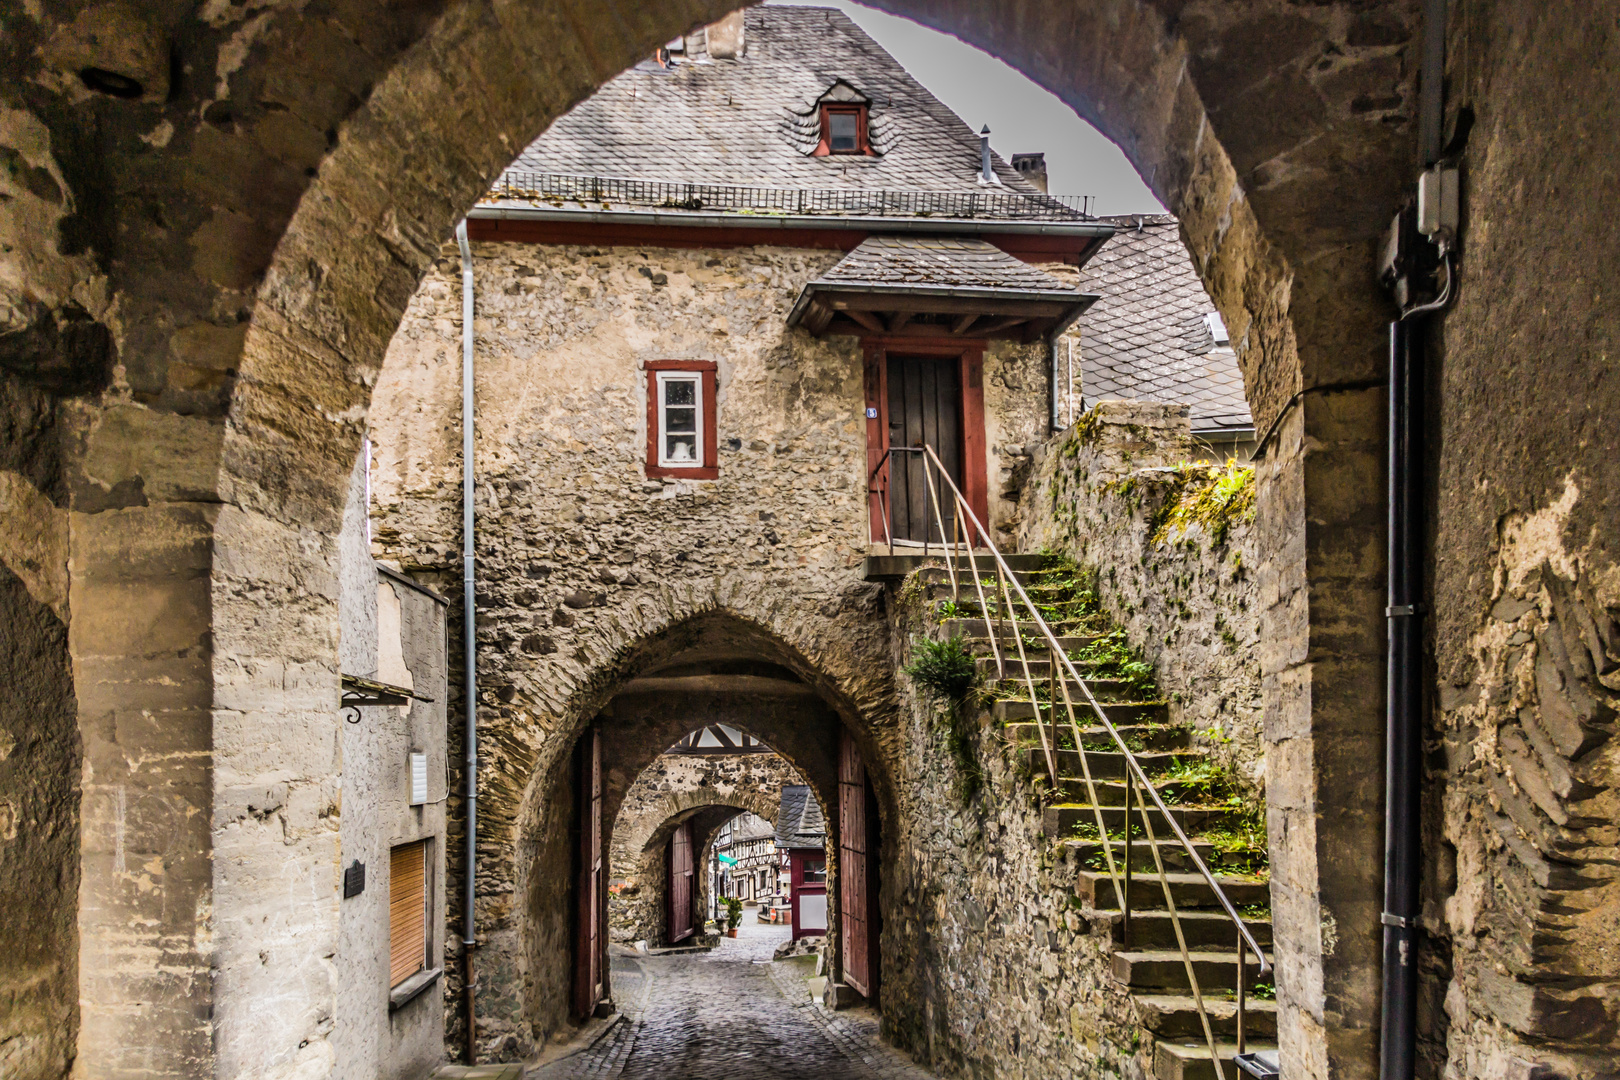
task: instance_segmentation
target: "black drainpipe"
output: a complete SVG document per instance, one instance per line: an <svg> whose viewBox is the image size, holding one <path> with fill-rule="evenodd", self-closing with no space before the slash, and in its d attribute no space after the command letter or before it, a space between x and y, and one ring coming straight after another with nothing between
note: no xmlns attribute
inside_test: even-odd
<svg viewBox="0 0 1620 1080"><path fill-rule="evenodd" d="M1390 324L1388 407L1388 545L1385 877L1383 923L1383 998L1380 1073L1382 1080L1412 1080L1415 1055L1416 927L1419 899L1420 847L1421 733L1420 512L1419 430L1423 318L1419 317Z"/></svg>
<svg viewBox="0 0 1620 1080"><path fill-rule="evenodd" d="M1443 300L1411 310L1390 325L1388 388L1388 558L1386 712L1386 796L1380 1080L1413 1080L1416 1052L1417 938L1421 867L1422 709L1421 536L1424 525L1422 404L1424 343L1429 311L1441 310L1453 291L1449 264ZM1434 165L1441 156L1446 0L1424 0L1418 131L1423 168Z"/></svg>

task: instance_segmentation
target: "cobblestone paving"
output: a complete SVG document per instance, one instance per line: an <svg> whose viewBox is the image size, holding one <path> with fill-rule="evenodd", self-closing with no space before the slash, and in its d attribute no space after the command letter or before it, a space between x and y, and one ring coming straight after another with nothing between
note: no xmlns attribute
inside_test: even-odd
<svg viewBox="0 0 1620 1080"><path fill-rule="evenodd" d="M616 1076L625 1080L703 1080L736 1075L768 1076L773 1080L933 1080L932 1075L877 1039L877 1017L868 1009L833 1015L811 1001L799 968L770 962L776 946L786 938L787 928L745 924L737 939L724 939L713 952L613 959L614 990L625 1018L593 1048L530 1073L535 1080L581 1080Z"/></svg>

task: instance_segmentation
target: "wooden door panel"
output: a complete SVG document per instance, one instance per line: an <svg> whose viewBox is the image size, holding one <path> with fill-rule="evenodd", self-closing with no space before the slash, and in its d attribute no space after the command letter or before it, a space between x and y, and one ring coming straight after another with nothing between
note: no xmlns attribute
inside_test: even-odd
<svg viewBox="0 0 1620 1080"><path fill-rule="evenodd" d="M855 743L847 732L841 732L839 771L839 905L844 981L870 999L873 985L870 943L868 873L869 864L866 783L865 770Z"/></svg>
<svg viewBox="0 0 1620 1080"><path fill-rule="evenodd" d="M666 888L667 908L667 938L671 945L692 935L695 931L693 911L693 892L695 880L690 824L684 822L675 829L669 842L668 879Z"/></svg>
<svg viewBox="0 0 1620 1080"><path fill-rule="evenodd" d="M960 360L890 355L887 360L889 447L932 446L959 489L962 485L963 434ZM929 501L929 483L943 489L938 477L925 477L924 454L896 454L891 458L889 491L892 529L896 539L939 543L950 538L940 534L939 519ZM947 532L951 527L948 490L935 492Z"/></svg>
<svg viewBox="0 0 1620 1080"><path fill-rule="evenodd" d="M601 749L599 733L594 728L581 738L577 753L579 785L579 878L577 883L576 940L574 988L574 1012L580 1018L591 1015L602 998L604 987L603 927L605 923L605 890L603 886Z"/></svg>

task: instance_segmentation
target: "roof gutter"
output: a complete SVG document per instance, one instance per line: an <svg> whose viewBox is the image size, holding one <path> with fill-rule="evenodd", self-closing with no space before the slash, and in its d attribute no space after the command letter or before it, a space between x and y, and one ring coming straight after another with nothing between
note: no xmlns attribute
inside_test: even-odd
<svg viewBox="0 0 1620 1080"><path fill-rule="evenodd" d="M1119 231L1118 225L1102 222L1048 221L861 216L712 213L653 210L596 210L483 204L472 209L466 216L474 220L503 220L634 225L660 227L758 228L762 230L810 229L894 233L1035 235L1082 238L1107 238Z"/></svg>

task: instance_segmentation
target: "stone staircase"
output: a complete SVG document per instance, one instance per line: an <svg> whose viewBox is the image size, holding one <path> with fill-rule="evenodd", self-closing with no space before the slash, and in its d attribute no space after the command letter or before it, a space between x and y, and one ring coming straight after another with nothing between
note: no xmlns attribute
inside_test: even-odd
<svg viewBox="0 0 1620 1080"><path fill-rule="evenodd" d="M1021 623L1037 700L1031 702L1009 621L985 625L963 560L960 598L953 603L947 569L935 566L918 573L944 636L961 636L974 656L989 714L1041 795L1043 835L1064 865L1079 867L1073 888L1083 917L1110 945L1111 972L1130 991L1142 1028L1153 1037L1153 1069L1158 1080L1215 1080L1216 1075L1155 865L1153 847L1158 847L1227 1080L1241 1076L1231 1061L1236 1053L1236 930L1156 808L1150 810L1157 845L1148 842L1139 810L1133 812L1129 848L1133 876L1129 936L1103 851L1105 843L1122 869L1127 853L1125 826L1125 755L1093 718L1076 683L1067 683L1082 729L1077 747L1058 693L1060 726L1052 749L1059 781L1052 785L1035 717L1053 691L1050 655L1031 625ZM1169 725L1167 704L1099 605L1092 587L1072 567L1035 554L1005 557L1104 710L1161 794L1170 815L1185 832L1263 948L1270 950L1271 932L1265 839L1254 824L1264 813L1232 791L1184 727ZM1248 957L1245 1051L1275 1050L1276 1010L1269 974L1262 981L1253 955ZM981 558L980 575L993 613L992 573ZM1092 776L1098 805L1092 805L1081 765L1082 753ZM992 631L1005 659L1003 678L991 653ZM1097 832L1099 810L1106 836Z"/></svg>

